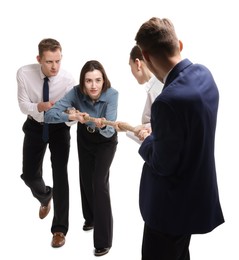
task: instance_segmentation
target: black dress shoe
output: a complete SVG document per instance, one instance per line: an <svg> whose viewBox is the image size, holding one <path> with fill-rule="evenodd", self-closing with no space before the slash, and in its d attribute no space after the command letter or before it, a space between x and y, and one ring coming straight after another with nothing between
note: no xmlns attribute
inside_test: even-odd
<svg viewBox="0 0 239 260"><path fill-rule="evenodd" d="M95 249L94 255L97 256L102 256L108 253L110 249L111 248L98 248L100 249Z"/></svg>
<svg viewBox="0 0 239 260"><path fill-rule="evenodd" d="M85 222L83 226L83 230L86 231L92 230L94 228L93 225L86 222Z"/></svg>

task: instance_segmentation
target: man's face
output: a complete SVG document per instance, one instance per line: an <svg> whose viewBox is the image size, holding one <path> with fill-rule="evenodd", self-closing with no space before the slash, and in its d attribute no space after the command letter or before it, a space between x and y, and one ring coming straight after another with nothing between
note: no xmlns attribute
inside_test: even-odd
<svg viewBox="0 0 239 260"><path fill-rule="evenodd" d="M41 64L42 71L44 75L48 77L55 76L58 74L60 67L61 63L62 55L61 51L59 49L53 52L51 51L47 51L43 52L43 57L37 56L38 63Z"/></svg>

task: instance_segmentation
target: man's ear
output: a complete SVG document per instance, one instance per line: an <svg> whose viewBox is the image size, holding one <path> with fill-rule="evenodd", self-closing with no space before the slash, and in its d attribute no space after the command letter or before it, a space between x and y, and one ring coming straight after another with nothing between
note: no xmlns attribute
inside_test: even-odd
<svg viewBox="0 0 239 260"><path fill-rule="evenodd" d="M36 58L38 62L39 64L41 60L41 59L39 55L37 55Z"/></svg>
<svg viewBox="0 0 239 260"><path fill-rule="evenodd" d="M181 40L179 40L179 43L180 53L183 49L183 44Z"/></svg>
<svg viewBox="0 0 239 260"><path fill-rule="evenodd" d="M142 54L143 56L146 61L150 61L149 56L147 52L148 51L142 50Z"/></svg>

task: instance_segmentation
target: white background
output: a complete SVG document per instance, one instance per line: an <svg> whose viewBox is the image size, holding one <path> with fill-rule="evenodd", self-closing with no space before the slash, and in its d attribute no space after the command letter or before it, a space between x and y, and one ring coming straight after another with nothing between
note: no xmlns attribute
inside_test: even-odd
<svg viewBox="0 0 239 260"><path fill-rule="evenodd" d="M239 23L236 0L218 1L173 0L169 1L139 0L124 1L102 0L81 1L45 0L9 0L0 2L0 39L1 103L1 141L0 208L1 239L0 259L23 259L27 260L54 259L86 260L95 259L93 255L93 232L83 232L82 227L83 223L78 176L78 163L76 145L76 125L71 128L72 137L69 167L70 197L70 224L65 246L54 250L50 245L52 236L50 232L52 217L52 210L46 219L42 220L38 218L39 203L33 198L29 190L20 179L21 169L23 134L21 128L26 116L19 111L17 100L16 70L23 65L36 62L37 46L40 40L47 37L55 38L60 41L63 47L63 56L62 67L70 71L78 81L81 68L87 60L96 59L103 64L114 88L120 92L118 120L126 121L136 126L140 121L145 99L145 91L132 76L128 63L129 53L135 42L134 37L141 24L153 16L170 18L175 25L178 36L184 43L183 57L188 58L193 62L205 64L211 71L218 85L220 97L215 153L217 168L220 198L226 222L209 234L193 236L190 247L192 260L231 259L239 259L238 244L239 221L238 154L238 84L236 78L238 74L238 27ZM138 154L138 145L120 132L118 148L111 170L110 185L114 222L114 232L113 247L103 259L118 260L126 259L140 260L143 225L138 206L138 189L143 161ZM51 169L47 152L44 167L44 176L47 184L51 186Z"/></svg>

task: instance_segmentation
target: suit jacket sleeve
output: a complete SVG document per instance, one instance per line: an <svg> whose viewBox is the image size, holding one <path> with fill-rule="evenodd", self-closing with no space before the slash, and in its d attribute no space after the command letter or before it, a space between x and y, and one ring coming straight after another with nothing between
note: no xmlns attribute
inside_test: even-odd
<svg viewBox="0 0 239 260"><path fill-rule="evenodd" d="M153 131L151 135L143 142L139 150L139 153L144 160L155 173L163 176L167 176L175 174L177 167L179 162L184 140L183 135L182 126L179 121L177 113L168 103L157 98L152 106L151 123Z"/></svg>

